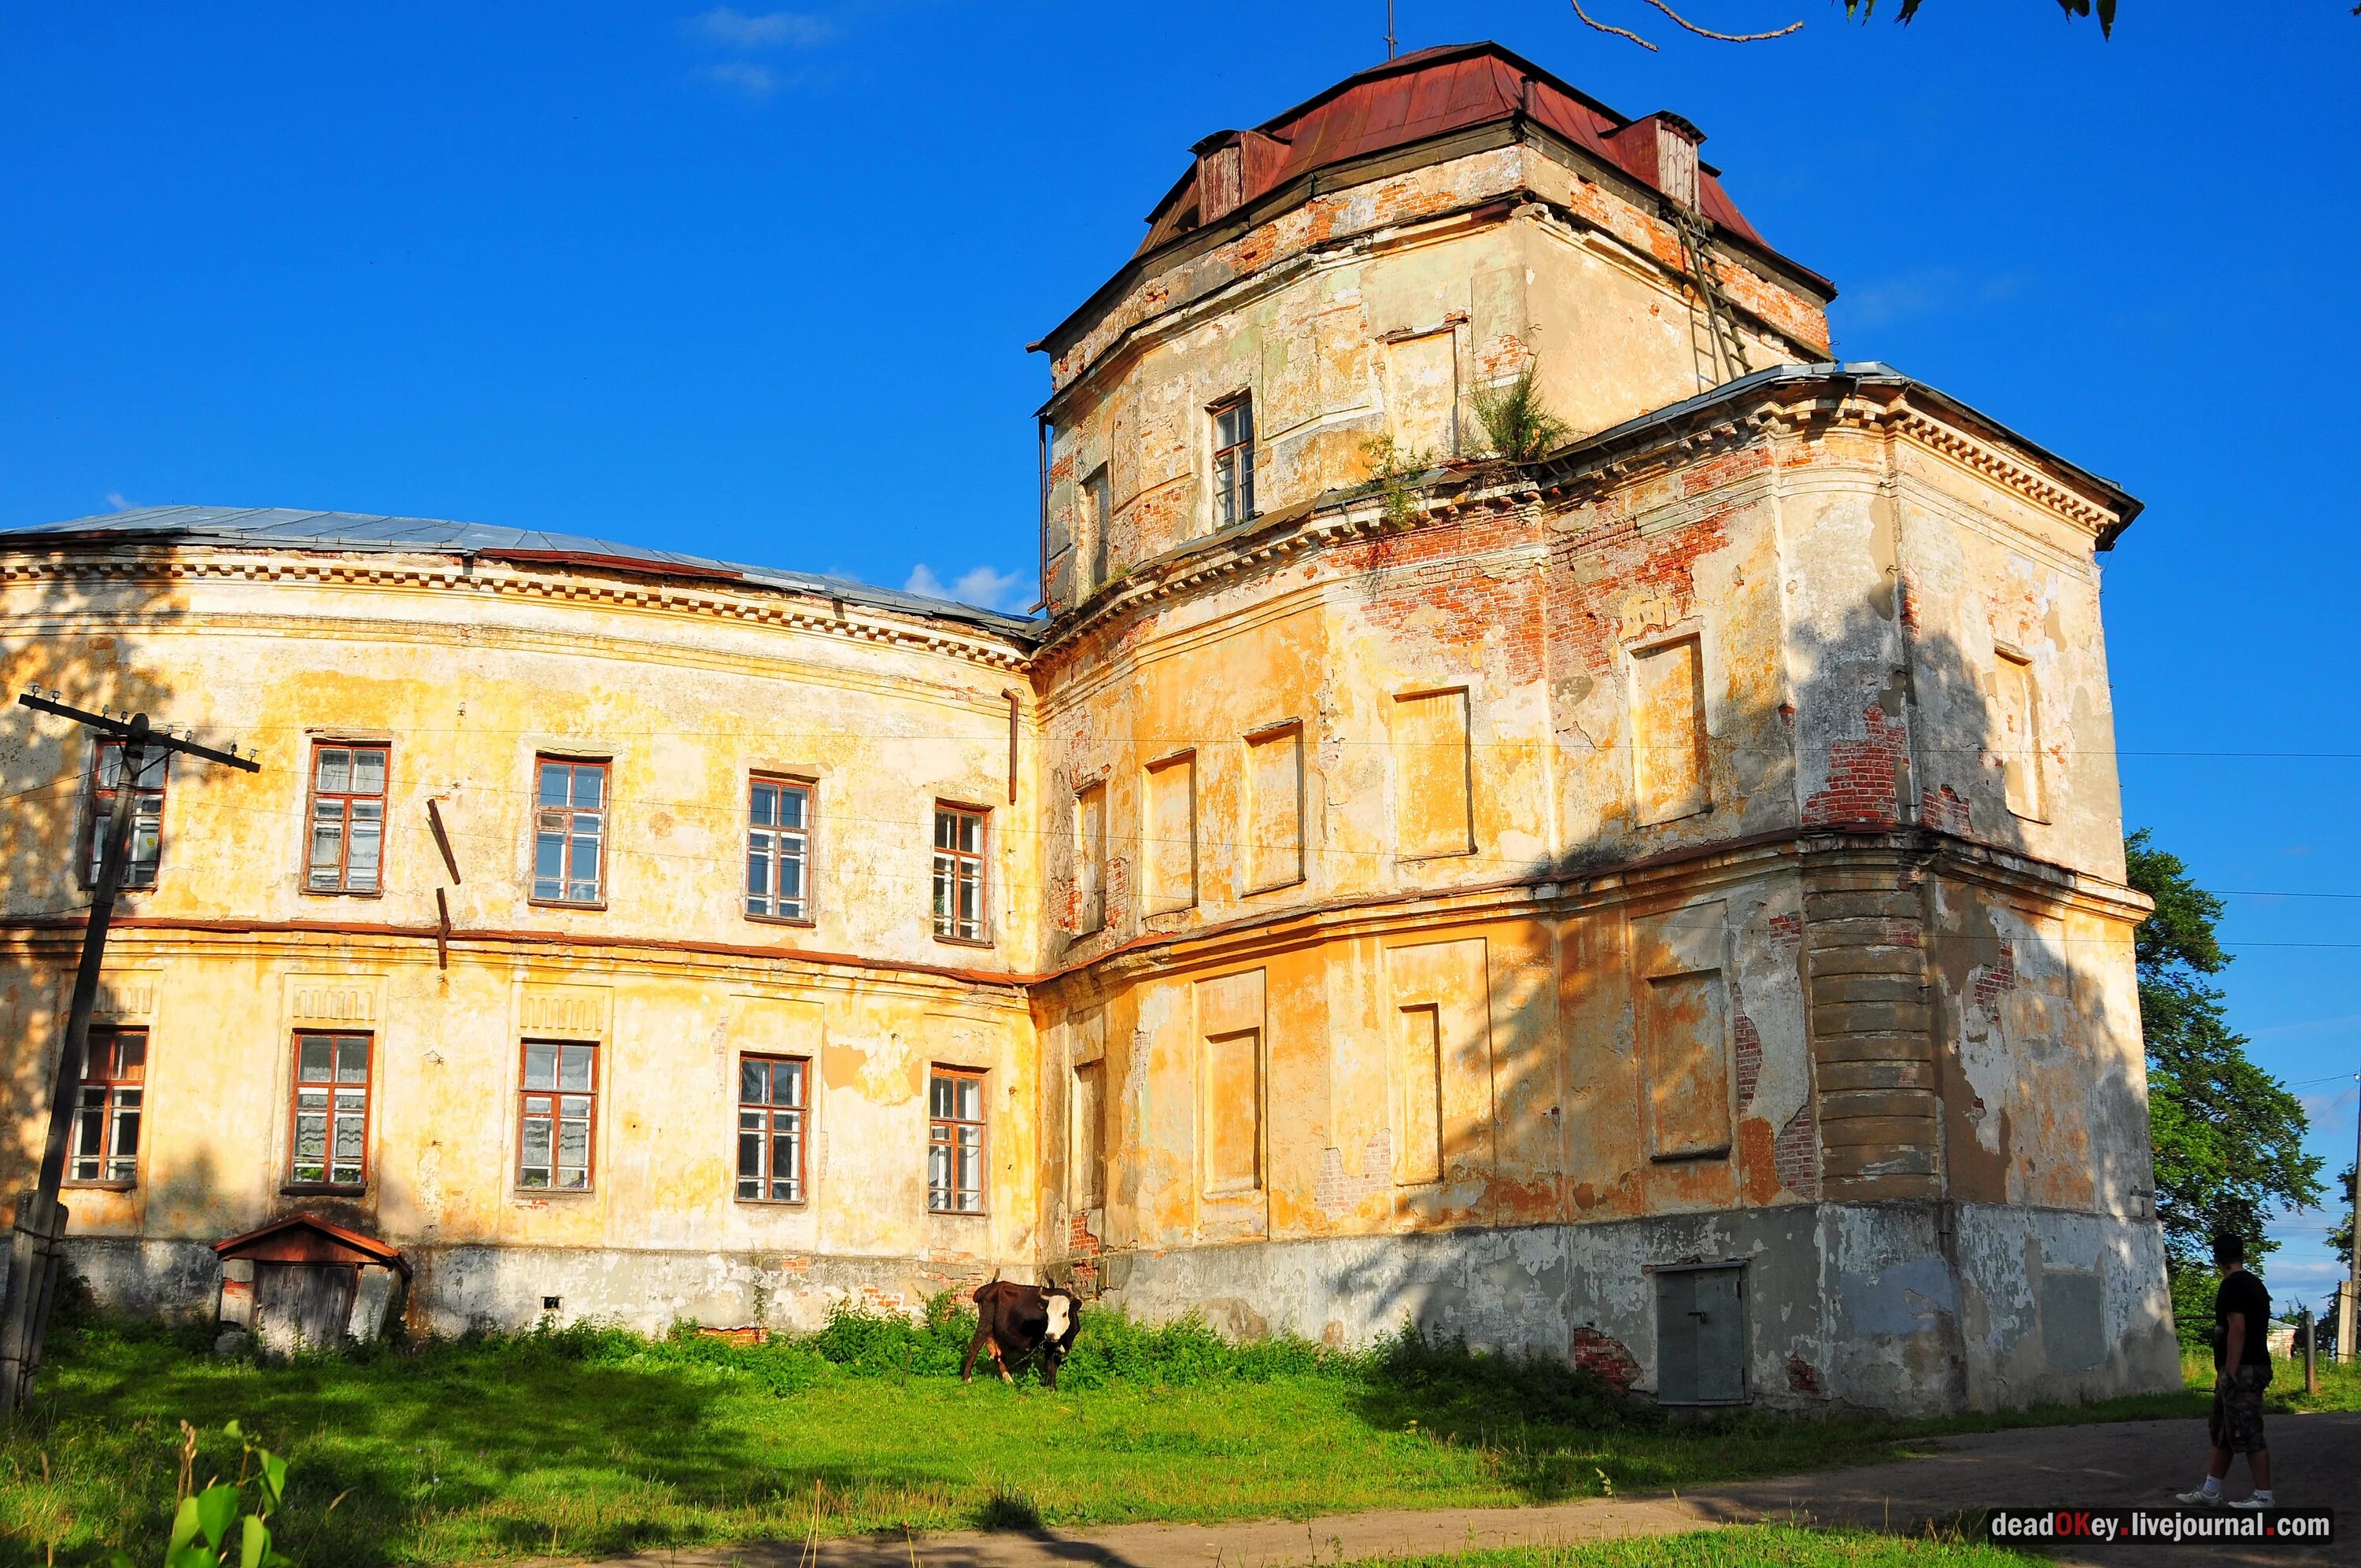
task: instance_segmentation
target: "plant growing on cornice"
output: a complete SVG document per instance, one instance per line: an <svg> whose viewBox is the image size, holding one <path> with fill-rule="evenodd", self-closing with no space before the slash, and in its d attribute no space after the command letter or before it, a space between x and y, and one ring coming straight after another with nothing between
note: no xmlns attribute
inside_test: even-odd
<svg viewBox="0 0 2361 1568"><path fill-rule="evenodd" d="M1390 523L1407 523L1414 514L1416 488L1409 481L1432 466L1426 454L1401 447L1390 434L1378 434L1364 442L1362 452L1370 471L1369 485L1381 491L1385 516Z"/></svg>
<svg viewBox="0 0 2361 1568"><path fill-rule="evenodd" d="M1514 462L1532 462L1543 456L1568 439L1572 429L1547 408L1540 390L1538 379L1539 356L1533 356L1510 382L1477 387L1473 395L1474 409L1495 454Z"/></svg>

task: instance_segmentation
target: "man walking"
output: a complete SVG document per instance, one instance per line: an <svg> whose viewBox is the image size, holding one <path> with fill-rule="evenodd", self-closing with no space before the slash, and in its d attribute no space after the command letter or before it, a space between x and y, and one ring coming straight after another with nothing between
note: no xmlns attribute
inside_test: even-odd
<svg viewBox="0 0 2361 1568"><path fill-rule="evenodd" d="M2212 1340L2216 1378L2209 1422L2211 1451L2207 1474L2201 1489L2177 1494L2177 1502L2189 1506L2223 1506L2223 1484L2235 1453L2246 1454L2255 1487L2251 1497L2227 1505L2232 1508L2261 1509L2274 1507L2268 1450L2263 1428L2262 1399L2272 1375L2267 1342L2270 1310L2269 1297L2261 1280L2245 1268L2246 1248L2242 1237L2224 1232L2214 1236L2212 1253L2224 1276L2217 1290Z"/></svg>

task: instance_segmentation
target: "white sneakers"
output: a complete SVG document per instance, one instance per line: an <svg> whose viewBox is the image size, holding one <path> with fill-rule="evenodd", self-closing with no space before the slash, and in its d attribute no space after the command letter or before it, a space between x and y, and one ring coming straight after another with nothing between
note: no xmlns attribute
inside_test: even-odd
<svg viewBox="0 0 2361 1568"><path fill-rule="evenodd" d="M2223 1507L2226 1500L2223 1493L2217 1490L2208 1490L2201 1488L2176 1494L2173 1501L2183 1507Z"/></svg>

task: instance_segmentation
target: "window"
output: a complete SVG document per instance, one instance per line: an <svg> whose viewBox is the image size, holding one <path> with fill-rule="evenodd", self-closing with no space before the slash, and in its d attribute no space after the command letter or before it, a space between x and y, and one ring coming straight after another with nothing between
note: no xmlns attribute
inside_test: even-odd
<svg viewBox="0 0 2361 1568"><path fill-rule="evenodd" d="M148 1037L145 1030L93 1027L89 1030L77 1100L67 1177L72 1182L131 1183L136 1178L144 1091Z"/></svg>
<svg viewBox="0 0 2361 1568"><path fill-rule="evenodd" d="M1077 936L1099 931L1105 924L1106 793L1104 782L1083 787L1075 795Z"/></svg>
<svg viewBox="0 0 2361 1568"><path fill-rule="evenodd" d="M984 1146L983 1079L982 1072L938 1068L931 1076L929 1097L928 1209L936 1212L979 1213L983 1211Z"/></svg>
<svg viewBox="0 0 2361 1568"><path fill-rule="evenodd" d="M160 858L160 826L170 753L159 748L144 749L137 785L129 854L120 884L125 888L155 886ZM87 883L94 886L102 867L109 822L123 769L123 743L118 740L100 741L85 817L83 862Z"/></svg>
<svg viewBox="0 0 2361 1568"><path fill-rule="evenodd" d="M389 748L382 745L321 744L314 745L312 792L310 850L305 885L307 892L375 894L380 890L380 872Z"/></svg>
<svg viewBox="0 0 2361 1568"><path fill-rule="evenodd" d="M369 1035L305 1032L296 1035L296 1060L290 1179L291 1183L358 1187L365 1184L371 1045Z"/></svg>
<svg viewBox="0 0 2361 1568"><path fill-rule="evenodd" d="M539 902L596 906L603 901L603 844L607 813L608 762L576 762L543 757L537 760L538 782L533 897Z"/></svg>
<svg viewBox="0 0 2361 1568"><path fill-rule="evenodd" d="M1108 466L1102 464L1085 478L1091 554L1091 574L1084 591L1094 590L1107 582L1111 566L1111 540L1113 515L1111 483Z"/></svg>
<svg viewBox="0 0 2361 1568"><path fill-rule="evenodd" d="M1256 511L1254 488L1256 457L1251 396L1244 395L1212 410L1214 436L1213 482L1215 527L1225 528L1252 517Z"/></svg>
<svg viewBox="0 0 2361 1568"><path fill-rule="evenodd" d="M737 1196L741 1201L800 1204L804 1200L806 1088L808 1066L805 1059L751 1056L741 1057L739 1102Z"/></svg>
<svg viewBox="0 0 2361 1568"><path fill-rule="evenodd" d="M589 1190L593 1171L598 1061L598 1047L591 1042L524 1041L518 1184L522 1189Z"/></svg>
<svg viewBox="0 0 2361 1568"><path fill-rule="evenodd" d="M752 780L745 913L752 917L800 921L807 918L807 881L812 787L808 784L757 774Z"/></svg>
<svg viewBox="0 0 2361 1568"><path fill-rule="evenodd" d="M936 807L932 878L933 932L938 938L982 943L989 939L986 909L985 860L987 812L981 809L939 805Z"/></svg>

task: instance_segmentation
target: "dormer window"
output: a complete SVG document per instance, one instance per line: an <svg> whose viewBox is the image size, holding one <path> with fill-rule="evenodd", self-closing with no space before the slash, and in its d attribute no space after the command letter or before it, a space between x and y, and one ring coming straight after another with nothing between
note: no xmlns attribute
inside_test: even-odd
<svg viewBox="0 0 2361 1568"><path fill-rule="evenodd" d="M1213 465L1214 517L1216 529L1224 529L1251 518L1256 512L1254 488L1256 455L1251 395L1243 394L1212 409L1214 453Z"/></svg>

